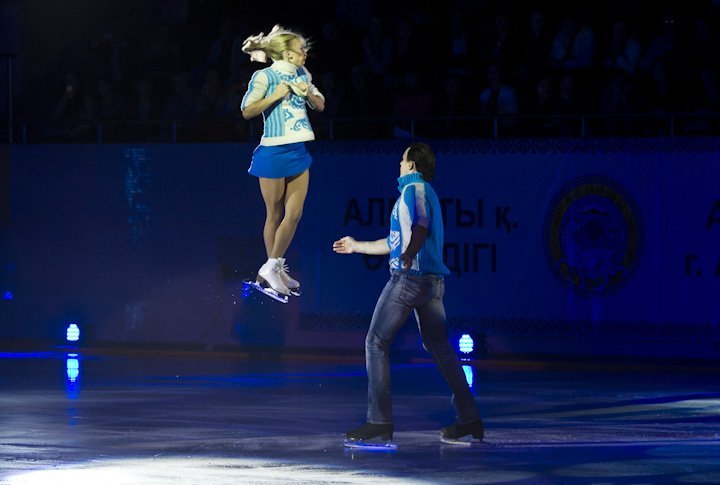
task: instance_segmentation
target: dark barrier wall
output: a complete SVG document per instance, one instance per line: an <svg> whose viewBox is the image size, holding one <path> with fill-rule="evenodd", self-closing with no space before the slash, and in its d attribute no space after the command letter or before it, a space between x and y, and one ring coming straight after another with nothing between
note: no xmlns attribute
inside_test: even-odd
<svg viewBox="0 0 720 485"><path fill-rule="evenodd" d="M264 259L261 235L264 212L256 180L245 172L253 146L244 144L204 145L113 145L13 146L11 153L11 218L2 228L2 336L5 340L61 338L67 322L78 321L88 343L128 345L175 345L214 348L244 345L360 349L375 301L387 277L386 258L336 255L331 250L332 241L346 234L365 240L386 236L404 144L400 142L315 143L311 144L314 155L310 192L296 240L287 256L293 274L303 283L303 296L285 305L242 293L241 279L253 275ZM445 258L452 272L447 281L446 305L453 339L467 332L498 354L605 355L693 357L714 358L720 350L720 191L719 140L713 139L461 141L435 143L439 169L433 185L441 196L446 230ZM417 333L409 324L399 338L398 347L420 349Z"/></svg>

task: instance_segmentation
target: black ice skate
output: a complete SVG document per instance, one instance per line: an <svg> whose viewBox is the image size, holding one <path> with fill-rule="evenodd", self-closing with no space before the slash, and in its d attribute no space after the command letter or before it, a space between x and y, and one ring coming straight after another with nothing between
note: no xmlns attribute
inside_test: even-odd
<svg viewBox="0 0 720 485"><path fill-rule="evenodd" d="M465 424L456 423L441 430L441 442L452 444L467 445L482 443L484 436L484 428L482 420L478 420Z"/></svg>
<svg viewBox="0 0 720 485"><path fill-rule="evenodd" d="M392 441L394 429L392 424L379 424L367 423L359 427L348 432L344 443L344 447L349 448L382 451L393 451L397 449L397 444Z"/></svg>

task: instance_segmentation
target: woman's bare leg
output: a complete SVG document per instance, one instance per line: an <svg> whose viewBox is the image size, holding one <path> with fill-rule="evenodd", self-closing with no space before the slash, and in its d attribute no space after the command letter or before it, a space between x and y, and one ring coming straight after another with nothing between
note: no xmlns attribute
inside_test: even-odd
<svg viewBox="0 0 720 485"><path fill-rule="evenodd" d="M267 255L268 258L278 256L272 256L273 248L275 241L277 232L283 218L284 210L284 202L286 186L286 179L282 178L278 179L265 178L259 177L260 188L266 210L266 217L263 232L263 237Z"/></svg>
<svg viewBox="0 0 720 485"><path fill-rule="evenodd" d="M286 179L285 195L284 200L284 216L275 233L271 251L268 256L272 258L279 258L283 257L293 239L300 219L302 215L304 203L308 192L309 182L309 170L300 174Z"/></svg>

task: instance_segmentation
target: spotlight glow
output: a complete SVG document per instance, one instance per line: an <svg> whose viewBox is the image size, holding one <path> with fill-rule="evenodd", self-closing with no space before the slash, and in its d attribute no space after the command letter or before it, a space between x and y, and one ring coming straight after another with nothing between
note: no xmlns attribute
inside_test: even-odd
<svg viewBox="0 0 720 485"><path fill-rule="evenodd" d="M470 354L474 349L474 342L472 338L467 334L463 334L459 340L458 347L460 351L465 354Z"/></svg>
<svg viewBox="0 0 720 485"><path fill-rule="evenodd" d="M169 483L176 477L182 477L179 483L211 483L219 485L226 485L240 483L289 483L342 483L350 485L383 484L390 482L400 485L415 485L427 483L427 481L413 478L389 477L361 470L346 470L314 464L281 462L273 460L203 457L159 457L150 459L93 460L86 463L71 465L62 465L46 470L29 471L9 477L1 483L12 485L95 485L99 483L106 485L155 485ZM518 475L513 471L513 477ZM525 478L524 473L519 478Z"/></svg>
<svg viewBox="0 0 720 485"><path fill-rule="evenodd" d="M474 376L472 367L468 365L463 365L462 367L469 387L472 388L473 386L473 378Z"/></svg>
<svg viewBox="0 0 720 485"><path fill-rule="evenodd" d="M72 357L74 358L68 357L66 361L66 365L67 381L71 383L75 383L79 375L80 371L80 366L78 358Z"/></svg>
<svg viewBox="0 0 720 485"><path fill-rule="evenodd" d="M66 338L68 342L77 342L80 337L80 329L76 323L72 323L68 325L66 332Z"/></svg>

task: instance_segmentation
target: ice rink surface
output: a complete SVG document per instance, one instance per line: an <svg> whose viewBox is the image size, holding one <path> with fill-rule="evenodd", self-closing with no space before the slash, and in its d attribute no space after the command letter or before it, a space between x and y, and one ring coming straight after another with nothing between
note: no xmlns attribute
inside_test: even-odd
<svg viewBox="0 0 720 485"><path fill-rule="evenodd" d="M54 350L45 352L0 352L0 483L11 485L303 484L432 483L485 484L624 483L720 483L720 378L714 365L608 365L559 362L479 361L465 368L486 424L485 444L465 447L440 443L439 429L455 420L448 391L435 366L422 360L398 363L392 367L396 452L375 452L343 449L344 432L364 422L367 382L361 360L282 356L274 358L219 352L119 352Z"/></svg>

